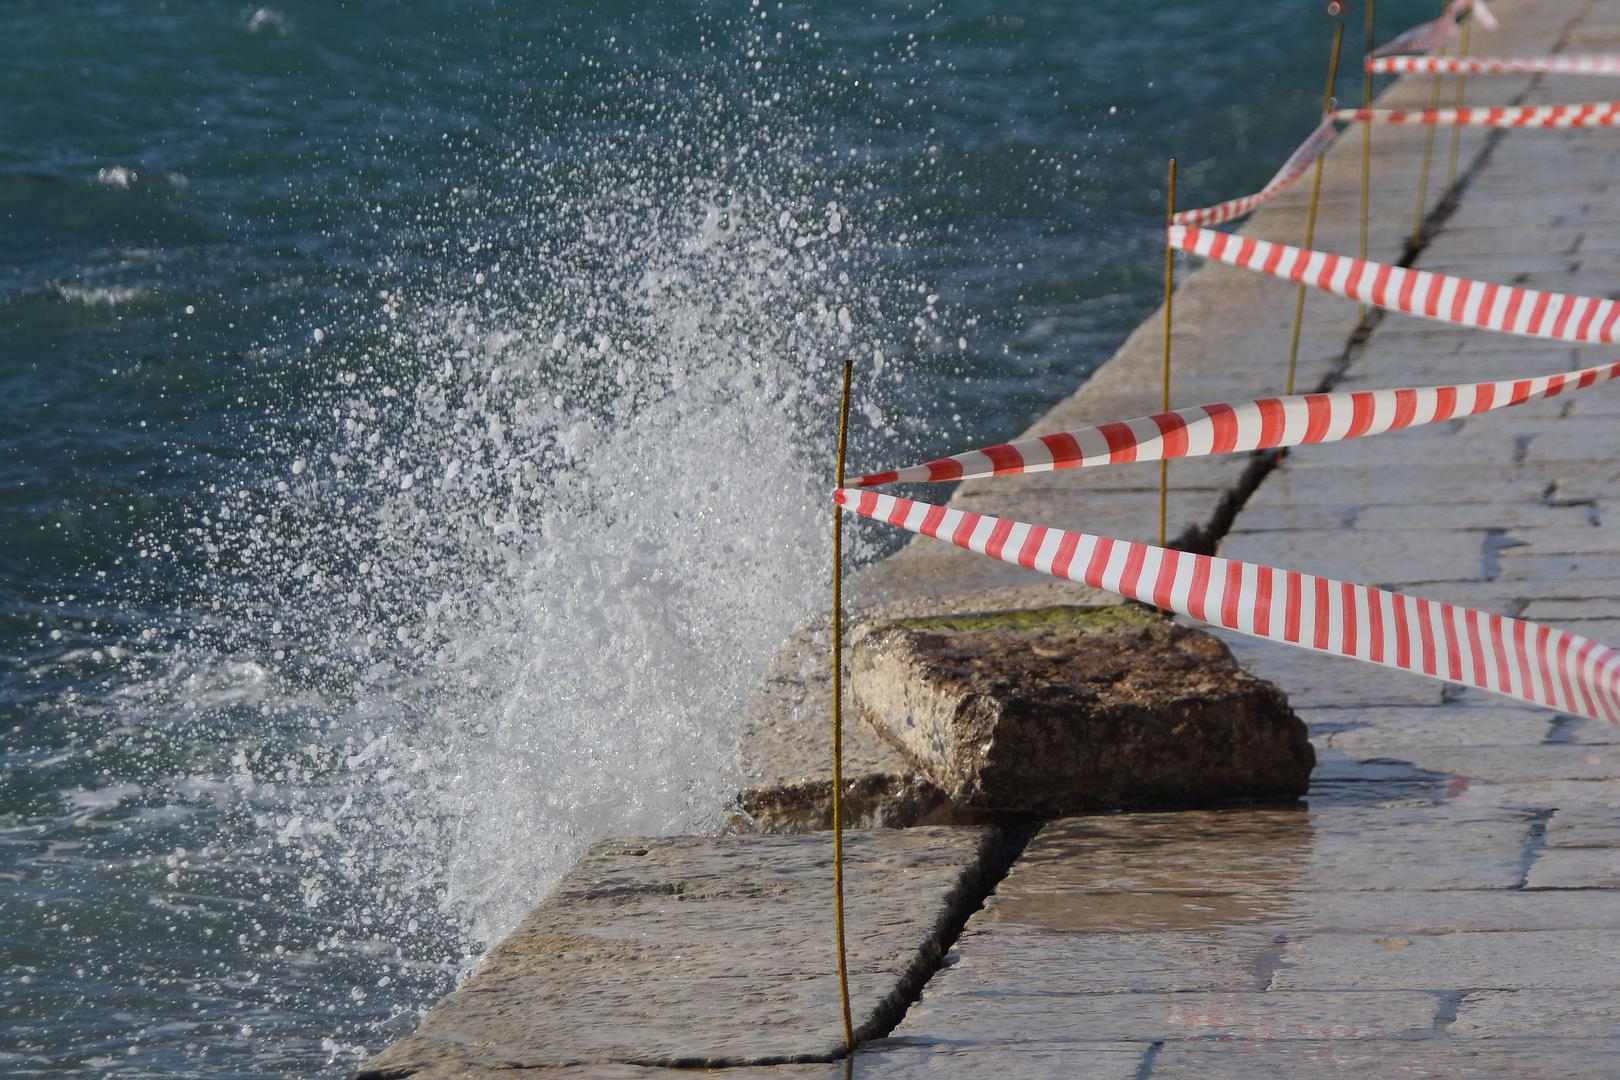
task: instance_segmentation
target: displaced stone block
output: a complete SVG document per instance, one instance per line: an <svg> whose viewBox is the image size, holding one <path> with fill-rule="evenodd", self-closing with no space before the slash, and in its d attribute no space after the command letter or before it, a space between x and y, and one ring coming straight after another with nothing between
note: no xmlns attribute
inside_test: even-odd
<svg viewBox="0 0 1620 1080"><path fill-rule="evenodd" d="M1066 607L898 621L878 626L859 636L851 653L851 693L862 712L925 776L959 806L1048 814L1127 805L1183 805L1295 798L1305 792L1315 759L1304 726L1275 687L1240 670L1221 641L1136 604L1098 608Z"/></svg>

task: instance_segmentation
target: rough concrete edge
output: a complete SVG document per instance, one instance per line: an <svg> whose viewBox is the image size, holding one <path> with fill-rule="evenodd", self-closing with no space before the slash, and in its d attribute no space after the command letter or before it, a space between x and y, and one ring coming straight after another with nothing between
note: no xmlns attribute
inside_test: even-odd
<svg viewBox="0 0 1620 1080"><path fill-rule="evenodd" d="M843 823L846 828L888 828L936 825L953 826L978 826L992 823L989 815L966 812L952 805L946 793L918 771L873 773L845 780L844 789ZM831 829L831 778L746 787L737 798L737 809L728 819L726 829L729 834L766 833L800 833Z"/></svg>
<svg viewBox="0 0 1620 1080"><path fill-rule="evenodd" d="M899 619L862 626L851 649L849 683L854 711L905 759L919 779L939 793L954 821L918 822L927 824L987 822L1009 826L1057 815L1297 804L1306 794L1318 758L1304 721L1294 712L1280 686L1245 669L1226 641L1202 627L1191 626L1151 605L1132 600L1110 605L1056 605L1040 608ZM1291 756L1302 770L1295 783L1259 787L1252 782L1225 794L1179 795L1117 794L1062 809L1030 807L1012 809L955 792L937 771L941 762L919 756L918 750L884 717L924 710L941 699L939 690L915 672L898 691L879 691L874 701L861 688L876 667L897 660L903 665L916 665L914 633L936 630L961 633L1055 625L1076 629L1086 635L1110 635L1125 627L1157 627L1168 635L1167 646L1190 634L1207 639L1228 662L1234 691L1245 686L1274 704L1295 751ZM878 675L878 683L892 685L896 680ZM1190 691L1188 696L1202 698L1202 692Z"/></svg>

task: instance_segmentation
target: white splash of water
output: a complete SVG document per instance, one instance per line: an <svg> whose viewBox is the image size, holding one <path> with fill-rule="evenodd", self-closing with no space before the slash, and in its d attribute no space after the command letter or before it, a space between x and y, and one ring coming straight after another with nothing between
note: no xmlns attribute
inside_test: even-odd
<svg viewBox="0 0 1620 1080"><path fill-rule="evenodd" d="M366 768L404 782L392 812L421 810L447 874L446 900L484 941L508 927L591 835L702 830L716 826L730 799L736 713L777 643L811 610L826 563L826 421L834 364L856 344L810 254L781 229L776 203L704 202L655 212L654 237L584 223L580 233L613 237L593 252L609 263L580 277L557 261L539 267L517 305L431 305L404 320L395 342L422 358L422 375L405 386L374 377L342 406L342 442L291 480L311 502L374 491L363 516L332 534L358 555L359 582L344 600L365 629L330 641L373 686L359 701ZM430 721L401 731L400 655L410 658L409 712Z"/></svg>
<svg viewBox="0 0 1620 1080"><path fill-rule="evenodd" d="M52 286L53 291L64 300L90 307L112 307L138 300L147 295L149 290L140 286L87 286L58 283Z"/></svg>
<svg viewBox="0 0 1620 1080"><path fill-rule="evenodd" d="M186 653L188 671L254 670L240 697L216 697L219 708L258 710L264 732L235 750L228 771L265 845L302 868L304 901L394 940L435 908L453 921L469 957L512 925L593 836L714 830L734 799L736 717L778 644L822 602L828 554L828 480L838 364L851 356L866 370L864 416L879 426L905 365L895 360L902 343L936 331L916 285L875 290L869 269L878 245L848 190L811 166L808 144L746 111L712 122L702 156L696 139L593 141L577 155L546 145L512 153L498 199L464 186L450 203L460 239L424 272L385 272L374 302L300 335L305 368L321 376L297 412L274 412L256 433L274 473L222 488L192 533L210 555L213 616Z"/></svg>
<svg viewBox="0 0 1620 1080"><path fill-rule="evenodd" d="M98 185L118 190L127 190L139 180L139 173L135 170L126 166L100 167L94 179Z"/></svg>

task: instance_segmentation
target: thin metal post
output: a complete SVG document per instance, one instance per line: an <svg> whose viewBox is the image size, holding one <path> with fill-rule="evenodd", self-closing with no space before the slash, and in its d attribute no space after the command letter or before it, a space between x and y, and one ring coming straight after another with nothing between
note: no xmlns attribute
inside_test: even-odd
<svg viewBox="0 0 1620 1080"><path fill-rule="evenodd" d="M1171 356L1174 274L1174 250L1167 241L1165 247L1164 282L1164 312L1161 410L1167 412L1170 406ZM1159 544L1162 548L1166 542L1167 521L1168 459L1161 456L1160 465L1159 517ZM1167 195L1167 227L1174 224L1177 182L1176 158L1169 159Z"/></svg>
<svg viewBox="0 0 1620 1080"><path fill-rule="evenodd" d="M1302 282L1298 289L1288 362L1285 391L1289 395L1293 395L1306 292L1306 285ZM1316 222L1325 154L1321 154L1316 159L1303 248L1310 249L1314 241L1314 230ZM1324 115L1331 109L1344 28L1343 22L1336 23L1323 108Z"/></svg>
<svg viewBox="0 0 1620 1080"><path fill-rule="evenodd" d="M833 527L832 606L832 813L835 920L839 985L844 1033L847 1053L853 1055L855 1047L849 992L844 907L842 823L843 811L842 756L842 623L841 578L843 509L835 503ZM845 465L852 362L846 360L843 367L837 443L836 484L841 490L845 481Z"/></svg>
<svg viewBox="0 0 1620 1080"><path fill-rule="evenodd" d="M1360 124L1362 131L1359 258L1364 262L1368 256L1368 235L1370 180L1370 158L1372 123ZM1374 0L1366 0L1362 94L1362 110L1370 110L1371 104L1372 74L1368 67L1374 48ZM1360 321L1364 326L1367 322L1369 308L1364 302L1360 307Z"/></svg>
<svg viewBox="0 0 1620 1080"><path fill-rule="evenodd" d="M1452 130L1446 189L1449 194L1455 187L1462 125L1454 125ZM1459 56L1466 57L1470 54L1471 31L1474 20L1471 6L1464 14L1459 51ZM1467 73L1460 70L1457 75L1454 102L1454 108L1461 109L1464 104Z"/></svg>
<svg viewBox="0 0 1620 1080"><path fill-rule="evenodd" d="M1411 243L1413 248L1419 247L1422 240L1422 229L1426 207L1426 196L1435 129L1434 124L1424 124L1424 149L1421 167ZM1437 71L1432 77L1429 107L1431 111L1438 109L1443 76ZM1445 56L1445 48L1438 49L1437 55ZM1447 5L1442 4L1442 13L1444 16Z"/></svg>

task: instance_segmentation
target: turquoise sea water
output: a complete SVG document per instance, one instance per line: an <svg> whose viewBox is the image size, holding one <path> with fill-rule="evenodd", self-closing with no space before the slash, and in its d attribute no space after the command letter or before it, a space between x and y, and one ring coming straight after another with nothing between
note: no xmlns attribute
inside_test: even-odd
<svg viewBox="0 0 1620 1080"><path fill-rule="evenodd" d="M14 1076L339 1075L413 1023L597 833L712 829L724 811L734 712L774 645L821 595L830 399L837 360L858 360L857 467L1012 434L1081 381L1156 304L1165 158L1180 156L1184 206L1253 191L1313 124L1332 24L1314 0L1078 4L462 3L10 0L0 41L0 951L0 1072ZM1391 28L1417 21L1430 4L1381 3Z"/></svg>

